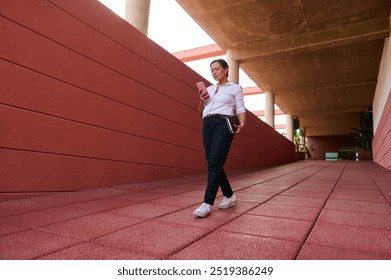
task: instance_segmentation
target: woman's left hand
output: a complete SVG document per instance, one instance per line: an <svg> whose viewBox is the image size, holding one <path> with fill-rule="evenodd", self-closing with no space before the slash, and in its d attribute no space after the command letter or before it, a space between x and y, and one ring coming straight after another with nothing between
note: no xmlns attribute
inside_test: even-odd
<svg viewBox="0 0 391 280"><path fill-rule="evenodd" d="M236 130L235 134L239 134L243 128L244 128L245 124L244 122L240 123L239 125L235 125L235 127L237 128L237 132Z"/></svg>

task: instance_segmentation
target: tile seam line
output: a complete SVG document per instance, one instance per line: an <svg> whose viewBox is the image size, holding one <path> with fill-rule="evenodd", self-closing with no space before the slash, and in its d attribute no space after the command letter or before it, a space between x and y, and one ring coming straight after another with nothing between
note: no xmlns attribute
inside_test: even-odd
<svg viewBox="0 0 391 280"><path fill-rule="evenodd" d="M49 255L80 244L87 242L100 245L102 246L106 246L93 241L96 239L107 235L111 233L109 233L95 238L93 238L88 241L75 238L69 237L65 235L61 235L43 230L41 228L52 224L42 226L35 228L29 227L24 231L34 230L69 238L74 239L81 242L72 245L67 247L62 248L56 251L45 254ZM180 248L176 251L168 255L162 259L167 259L171 256L189 246L199 240L205 237L211 233L215 231L224 225L240 217L262 204L273 198L274 196L265 201L258 204L247 211L239 215L235 218L231 220L224 223L218 227L209 231L202 235L198 238ZM143 220L133 225L128 226L121 229L113 231L112 233L144 223L150 221L152 221L158 218L180 211L187 208L192 207L190 206L188 207L179 209L172 212L168 213L155 217L149 219ZM85 217L93 214L102 213L123 207L123 206L115 208L101 211L95 213L91 213L77 217L54 223L53 224L57 224L63 222L74 220L81 217ZM293 187L297 184L301 182L301 181L287 189L275 195L276 196L281 193ZM109 247L125 250L123 247L107 246ZM332 164L330 164L317 171L315 174L326 168ZM290 174L296 172L297 170L284 174L285 175ZM266 181L265 182L272 180L281 176L277 176ZM49 207L44 209L62 207L60 206L55 206L53 207ZM309 168L315 165L308 165L304 168ZM245 187L250 188L258 183ZM35 259L39 258L46 255L44 255L33 258ZM155 199L149 200L144 202L147 202ZM192 206L197 205L196 203ZM302 181L306 179L305 177ZM39 210L44 210L43 208ZM139 253L144 253L143 251ZM166 197L171 195L167 195Z"/></svg>
<svg viewBox="0 0 391 280"><path fill-rule="evenodd" d="M340 212L347 212L359 214L363 214L378 215L390 216L391 214L391 213L386 213L374 212L362 211L346 209L334 208L325 208L325 210L328 210ZM384 204L386 204L385 202Z"/></svg>
<svg viewBox="0 0 391 280"><path fill-rule="evenodd" d="M91 244L97 246L101 246L110 249L114 249L123 251L131 254L135 252L141 254L145 254L145 252L138 251L134 250L130 250L126 248L122 247L118 247L107 244L103 244L90 240L88 241L81 241L80 243L76 243L72 245L62 248L59 249L52 252L37 256L31 259L32 260L38 260L42 258L43 257L49 256L74 247L77 246L85 244ZM64 260L76 260L78 259L72 258L68 258ZM96 260L92 258L88 259L82 259L85 260ZM153 256L154 258L153 254L148 256ZM108 259L102 259L105 260L110 260Z"/></svg>
<svg viewBox="0 0 391 280"><path fill-rule="evenodd" d="M316 246L325 248L329 248L341 250L341 249L344 250L352 252L358 252L368 254L373 254L385 256L389 257L388 261L389 260L391 259L391 254L375 253L366 251L358 250L354 250L338 247L331 246L318 244L310 243L308 245Z"/></svg>
<svg viewBox="0 0 391 280"><path fill-rule="evenodd" d="M248 213L246 214L250 216L263 217L275 219L282 219L294 221L311 222L311 220L299 219L290 218L277 216L267 215L262 215L256 214ZM313 207L309 207L307 208L311 208ZM314 208L312 209L316 209L318 208Z"/></svg>
<svg viewBox="0 0 391 280"><path fill-rule="evenodd" d="M369 227L356 225L346 224L340 224L329 222L320 222L317 224L322 225L333 225L347 227L351 228L355 228L371 230L376 230L381 231L390 232L391 235L391 229L387 229L375 227ZM316 245L315 243L314 245Z"/></svg>
<svg viewBox="0 0 391 280"><path fill-rule="evenodd" d="M332 198L332 200L339 201L343 201L358 202L363 203L380 204L387 204L385 205L389 204L389 203L385 197L385 201L381 202L375 201L362 200L354 199L346 199L336 198ZM369 213L371 213L370 211Z"/></svg>
<svg viewBox="0 0 391 280"><path fill-rule="evenodd" d="M4 218L12 217L41 211L53 208L66 207L71 206L77 204L96 201L100 200L111 199L117 199L124 195L140 193L143 193L143 191L137 191L133 192L130 192L126 194L120 194L112 196L106 197L102 197L94 196L82 193L80 193L80 195L87 198L91 198L91 199L81 202L76 201L76 202L69 203L58 205L54 205L46 204L42 202L36 201L34 199L28 198L12 200L12 201L23 200L27 200L31 202L37 202L43 205L48 207L37 209L32 211L24 212L19 213L10 215L2 216L0 216L1 219ZM64 192L54 192L48 194L46 193L42 194L48 196L60 194L64 193ZM158 187L161 188L169 187L174 186L182 184L181 183L177 184L174 184L162 187ZM65 192L66 193L78 194L78 191L68 191L70 192ZM140 202L141 203L152 201L156 199L157 198L153 198L153 199ZM126 198L122 200L126 201ZM161 198L166 197L165 195ZM124 207L123 205L119 208ZM0 206L1 204L2 202L0 202ZM101 212L97 212L95 213L99 213ZM5 203L8 201L3 202ZM135 203L138 204L140 203ZM116 209L118 208L113 208ZM78 209L73 209L76 210ZM111 209L107 210L108 211Z"/></svg>
<svg viewBox="0 0 391 280"><path fill-rule="evenodd" d="M372 174L369 170L367 165L362 162L361 163L361 164L364 169L368 175L369 175L372 180L376 185L376 186L381 193L383 197L388 203L388 204L391 208L391 202L384 193L382 189L379 186L379 185L375 179Z"/></svg>
<svg viewBox="0 0 391 280"><path fill-rule="evenodd" d="M114 230L110 232L97 236L93 237L89 239L80 239L76 237L65 235L67 234L60 234L44 229L44 227L52 225L53 224L46 225L42 227L35 228L32 230L34 230L61 237L65 237L71 239L73 239L80 242L75 244L74 244L66 248L61 248L59 249L44 255L51 255L51 254L63 251L64 249L68 249L77 245L79 245L85 243L97 244L102 246L119 249L124 250L126 250L126 248L117 246L114 246L106 244L102 244L96 241L93 240L95 240L108 235L116 232L121 231L130 227L138 225L148 221L150 220L141 220L135 224L129 226L125 226ZM117 215L121 217L125 217L127 216L123 216ZM133 218L135 217L130 217ZM70 219L73 220L75 219ZM66 220L69 221L71 220ZM65 222L67 221L62 221ZM41 257L43 256L38 256Z"/></svg>
<svg viewBox="0 0 391 280"><path fill-rule="evenodd" d="M44 208L31 211L35 212L43 210L47 210L47 209L60 207L69 206L80 203L81 202L75 202L75 203L53 206L54 205L42 204L45 206L49 206ZM103 197L105 198L97 197L92 197L94 198L88 201L97 201L101 199L113 198L117 198L122 196L124 194L120 194L120 195L109 197ZM30 213L30 211L26 212L25 212L4 216L0 218L5 218L12 217L25 214ZM180 185L183 183L173 183L175 184L170 184L169 187L174 186ZM135 203L138 204L155 200L157 198L155 198L150 200L139 202L141 203ZM174 195L174 196L189 192L186 189L185 191ZM132 192L128 194L137 193L143 193L143 191L135 191L137 192ZM172 194L167 195L160 197L162 198L172 196ZM112 186L112 187L121 189L120 187L121 185L117 186ZM157 187L156 189L164 188L168 186L164 186L162 187ZM194 204L187 207L186 208L192 207L198 204ZM281 168L277 171L282 170L288 168L287 166L286 168ZM277 170L273 170L265 173L270 173ZM31 201L35 201L28 198L25 200ZM77 195L77 191L73 191L72 193L76 193ZM273 177L272 179L266 180L268 181L274 179ZM204 181L200 179L196 181ZM110 210L116 209L118 209L119 208L114 208ZM105 210L101 212L107 211L109 211L109 210ZM251 186L245 188L247 188L253 186L252 184ZM84 194L81 195L85 196ZM293 172L288 173L289 174ZM259 183L254 184L255 185ZM120 208L123 206L119 207Z"/></svg>
<svg viewBox="0 0 391 280"><path fill-rule="evenodd" d="M246 214L257 207L269 201L278 195L290 189L303 181L308 178L320 172L328 167L332 165L332 163L331 163L326 166L324 166L316 172L296 183L287 189L284 190L274 195L268 199L262 202L255 205L236 217L230 220L223 223L215 228L208 231L197 238L185 244L178 249L166 255L164 259L168 259L172 256L202 239L219 229L230 222L231 222ZM283 175L291 174L297 171L298 170L294 170ZM318 164L313 164L315 165L309 165L304 168L308 168L312 167ZM265 182L275 179L281 176L278 176L270 179L266 181ZM257 183L249 186L243 189L249 188L255 185L257 185ZM197 205L199 204L194 204Z"/></svg>
<svg viewBox="0 0 391 280"><path fill-rule="evenodd" d="M32 230L30 229L32 228L25 228L19 231L9 233L3 234L0 235L0 239L1 238L15 234L22 233L28 231ZM14 224L7 222L5 222L5 224L14 225Z"/></svg>
<svg viewBox="0 0 391 280"><path fill-rule="evenodd" d="M68 206L72 207L72 205L79 204L79 202L75 202L75 203L68 204L55 206L49 205L45 205L49 207L47 207L33 211L34 212L38 212L44 210L51 209ZM84 215L83 215L79 217L84 217L89 215L98 213L102 213L113 210L122 208L127 206L123 206L115 208L114 208L97 212L91 213ZM280 192L250 209L246 213L250 211L254 208L270 200L275 196L285 191L287 190L285 190L281 192ZM5 216L2 218L16 217L14 216L22 215L30 213L31 212L22 212L24 213L20 213L12 215ZM181 211L181 210L199 205L196 203L187 207L171 212L170 214ZM137 203L134 205L153 201L153 200L157 199L155 198L148 200ZM52 223L55 224L75 219L80 218L78 217L74 217L76 218L67 219L63 221ZM94 199L88 201L97 201L103 199L107 199L105 198L95 198L94 196ZM259 184L257 183L244 188L243 189L249 188L253 186ZM172 196L170 193L169 195L165 195L160 198L163 198ZM174 196L188 192L187 190L185 191L174 195ZM158 217L153 217L157 219L164 216L168 214L164 214ZM265 181L265 182L278 178L278 176ZM117 195L119 196L109 197L112 198L117 198L123 196L121 195ZM290 174L296 172L296 170L288 173L286 174ZM144 191L139 191L137 192L133 192L136 193L141 193ZM306 166L306 168L312 167L313 165L309 166ZM20 226L19 224L10 223L15 225ZM36 228L28 227L30 229L34 229ZM294 186L296 185L292 185L289 189ZM175 186L176 184L172 185L169 186ZM32 200L27 199L27 200L32 201Z"/></svg>
<svg viewBox="0 0 391 280"><path fill-rule="evenodd" d="M54 234L52 233L40 230L37 230L48 234L55 235L55 236L68 238L77 241L75 244L74 242L74 244L59 248L53 251L39 255L36 256L30 259L31 260L38 260L43 257L49 256L56 253L69 249L73 247L87 243L90 243L79 239L77 239L63 235ZM71 260L70 258L69 260Z"/></svg>
<svg viewBox="0 0 391 280"><path fill-rule="evenodd" d="M3 216L0 216L0 219L4 219L17 216L20 215L30 214L36 212L44 211L49 209L53 209L61 207L67 207L67 206L80 203L80 202L71 203L69 204L55 205L51 205L40 202L27 198L23 199L20 200L26 200L30 202L36 202L40 204L42 204L42 206L47 206L39 209L29 210L25 212L24 211L16 214L7 215ZM99 200L99 198L94 198L96 199L87 200L82 203L95 201ZM15 200L13 201L17 201L19 200ZM16 225L18 224L13 224ZM1 206L1 202L0 204Z"/></svg>
<svg viewBox="0 0 391 280"><path fill-rule="evenodd" d="M90 202L108 199L121 199L121 197L121 196L131 194L139 193L143 193L143 191L137 191L133 192L130 192L126 194L122 194L106 197L98 197L85 194L80 194L85 197L91 198L92 199L81 202L75 202L58 205L53 205L47 204L40 202L39 203L49 207L47 207L38 209L31 211L23 212L4 216L0 216L0 219L6 219L4 218L14 217L19 215L23 215L35 212L63 207L72 207L72 205L80 204L81 203ZM91 213L93 214L100 213L104 213L105 211L109 211L121 208L127 206L120 206L122 207L105 210L99 212ZM156 199L157 198L151 198L153 199L143 201L135 204L139 204L152 201ZM27 200L31 202L38 202L33 199L30 198L26 198L23 200ZM162 188L180 185L181 183L177 184L175 184L162 187ZM72 191L68 192L65 193L73 193L77 194L78 191ZM170 196L171 195L165 195L160 198L162 198ZM57 192L52 192L54 196ZM82 217L91 214L87 214L85 215L79 217ZM122 200L126 201L126 199L122 199ZM78 210L76 208L72 210ZM19 226L21 226L17 224L13 224ZM52 195L52 194L48 194L49 196ZM15 201L18 200L17 198ZM73 218L69 219L72 220ZM1 201L0 204L1 206Z"/></svg>
<svg viewBox="0 0 391 280"><path fill-rule="evenodd" d="M314 220L312 224L303 238L297 250L295 255L294 255L293 259L296 260L303 247L307 240L313 229L317 223L321 214L331 195L333 193L345 170L347 168L348 162L345 162L342 170L334 186L325 200L317 215Z"/></svg>
<svg viewBox="0 0 391 280"><path fill-rule="evenodd" d="M74 220L92 215L99 214L103 214L109 211L115 210L128 206L119 206L121 207L116 207L96 212L91 213L87 213L80 216L74 217L60 221L55 222L36 227L32 227L28 226L27 228L36 230L40 228L45 226L54 225L65 222ZM77 202L63 205L54 206L50 205L49 207L32 211L25 212L6 216L0 218L2 219L7 218L11 218L20 215L24 215L32 213L41 211L45 211L49 209L54 209L64 207L69 207L75 211L82 211L85 209L81 209L72 208L72 206L85 202L84 202ZM106 200L107 198L96 198L91 200L85 201L88 202L97 202L100 200ZM152 198L152 199L133 204L132 205L142 204L143 203L147 203L156 199L157 198ZM17 226L25 226L13 222L5 221L8 223ZM107 197L110 199L117 199L123 195L123 194L117 196L111 197ZM126 217L130 217L122 215L112 214L117 216ZM145 222L151 219L147 219L140 222ZM160 197L162 198L170 196L170 195ZM127 201L126 199L122 199L123 201ZM131 225L124 228L134 226ZM129 193L132 194L139 192ZM131 218L137 218L136 216Z"/></svg>
<svg viewBox="0 0 391 280"><path fill-rule="evenodd" d="M281 241L289 242L293 243L300 244L300 240L296 240L279 237L274 237L266 235L261 235L257 234L247 233L242 232L233 230L223 230L219 229L219 231L224 232L237 234L251 236L255 237L271 239Z"/></svg>
<svg viewBox="0 0 391 280"><path fill-rule="evenodd" d="M95 237L89 240L91 242L94 240L122 230L136 226L140 224L145 223L176 212L180 211L187 208L191 207L190 205L189 207L183 208L167 213L154 217L145 219L137 217L123 215L117 214L111 214L116 216L140 219L140 221L136 223L119 229L112 232L106 233L98 237ZM109 214L111 213L107 213L107 212L123 208L128 206L122 206L95 212L86 214L81 216L75 217L61 221L56 222L37 227L28 227L29 230L39 230L45 232L47 232L41 228L62 223L97 214ZM139 203L133 204L132 205L147 203L156 199L154 198L149 200L143 201ZM62 236L68 237L69 236L48 232L49 233L57 235ZM97 201L106 198L99 198L92 201ZM172 195L166 195L159 198L164 198ZM56 208L62 206L55 206L49 208ZM79 203L74 203L69 205L71 206ZM117 198L121 195L114 197L109 198ZM76 208L71 210L77 210ZM13 224L19 226L21 225L15 224ZM115 248L121 248L120 246ZM29 213L27 212L22 214ZM74 238L78 240L80 239ZM123 200L126 201L126 199ZM96 243L99 244L101 243Z"/></svg>
<svg viewBox="0 0 391 280"><path fill-rule="evenodd" d="M84 243L89 243L96 244L107 247L119 249L128 251L122 247L113 246L105 244L102 244L98 242L94 242L94 240L127 228L138 225L151 220L152 219L141 220L135 224L114 230L114 231L92 238L88 240L79 239L75 237L69 236L65 234L60 234L48 231L44 229L44 227L53 225L74 220L76 219L85 217L96 214L104 213L104 211L100 212L92 213L78 217L69 219L62 221L49 224L38 227L30 227L25 230L19 232L8 234L6 235L10 235L14 234L33 230L46 233L52 235L72 239L79 242L63 248L60 248L51 252L31 258L35 260L42 257L50 255L54 253L60 252L62 251ZM118 216L125 217L125 216L118 215ZM110 209L109 211L115 209ZM133 218L135 217L130 217Z"/></svg>
<svg viewBox="0 0 391 280"><path fill-rule="evenodd" d="M294 162L292 163L288 165L290 166L282 166L281 168L278 166L267 172L263 172L261 173L262 175L269 174L273 172L280 171L294 167L296 169L295 170L288 172L282 175L283 176L279 175L274 177L261 182L261 183L258 182L245 187L238 190L242 190L247 189L256 185L262 184L266 182L268 182L274 179L281 177L297 172L298 170L302 170L308 168L316 167L316 166L320 164L319 162L311 164L306 165L303 169L301 166L300 163L296 163ZM246 178L250 178L258 175L253 175L245 177L246 176L242 175L244 176L237 179L233 179L232 181L238 181L242 180ZM325 167L332 165L330 164Z"/></svg>

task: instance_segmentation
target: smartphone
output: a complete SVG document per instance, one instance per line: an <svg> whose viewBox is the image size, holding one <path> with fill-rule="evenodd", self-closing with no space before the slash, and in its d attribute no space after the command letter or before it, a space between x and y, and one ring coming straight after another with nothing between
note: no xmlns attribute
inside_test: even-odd
<svg viewBox="0 0 391 280"><path fill-rule="evenodd" d="M196 84L198 89L203 91L201 92L203 93L207 92L207 91L206 87L204 83L205 82L197 82Z"/></svg>

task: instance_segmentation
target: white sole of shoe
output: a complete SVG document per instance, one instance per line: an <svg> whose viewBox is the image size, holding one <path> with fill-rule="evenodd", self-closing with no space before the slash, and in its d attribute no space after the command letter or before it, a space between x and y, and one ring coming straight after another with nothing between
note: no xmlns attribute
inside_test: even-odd
<svg viewBox="0 0 391 280"><path fill-rule="evenodd" d="M235 201L227 205L222 205L218 207L219 209L224 210L232 207L236 205L238 203Z"/></svg>
<svg viewBox="0 0 391 280"><path fill-rule="evenodd" d="M204 218L210 215L210 212L204 213L199 212L195 211L194 210L193 215L200 218Z"/></svg>

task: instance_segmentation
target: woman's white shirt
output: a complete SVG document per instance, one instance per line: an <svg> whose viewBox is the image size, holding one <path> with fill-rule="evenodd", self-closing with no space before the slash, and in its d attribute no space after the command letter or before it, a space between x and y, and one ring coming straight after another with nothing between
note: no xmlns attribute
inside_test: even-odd
<svg viewBox="0 0 391 280"><path fill-rule="evenodd" d="M214 114L230 115L242 113L246 111L244 104L244 100L242 87L240 85L230 82L228 82L220 87L218 92L216 94L217 84L209 86L207 89L210 97L205 103L205 106L203 112L203 117Z"/></svg>

